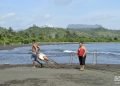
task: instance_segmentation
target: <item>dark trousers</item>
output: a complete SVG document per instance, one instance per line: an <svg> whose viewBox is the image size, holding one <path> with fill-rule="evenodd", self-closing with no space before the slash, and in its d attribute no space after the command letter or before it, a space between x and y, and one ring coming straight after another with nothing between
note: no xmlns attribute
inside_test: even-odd
<svg viewBox="0 0 120 86"><path fill-rule="evenodd" d="M42 64L39 60L38 62L38 59L36 54L32 54L31 59L32 57L33 61L35 61L41 65L42 68Z"/></svg>
<svg viewBox="0 0 120 86"><path fill-rule="evenodd" d="M85 65L86 56L82 57L83 56L78 56L80 65Z"/></svg>

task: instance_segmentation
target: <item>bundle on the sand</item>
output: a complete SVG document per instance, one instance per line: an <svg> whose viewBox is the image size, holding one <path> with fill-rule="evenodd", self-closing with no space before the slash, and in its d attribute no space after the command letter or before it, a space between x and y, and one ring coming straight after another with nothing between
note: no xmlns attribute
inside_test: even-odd
<svg viewBox="0 0 120 86"><path fill-rule="evenodd" d="M48 64L49 64L49 63L54 65L55 66L59 65L58 64L58 63L54 61L54 60L49 58L43 53L39 53L38 57L39 59L39 60L43 61Z"/></svg>

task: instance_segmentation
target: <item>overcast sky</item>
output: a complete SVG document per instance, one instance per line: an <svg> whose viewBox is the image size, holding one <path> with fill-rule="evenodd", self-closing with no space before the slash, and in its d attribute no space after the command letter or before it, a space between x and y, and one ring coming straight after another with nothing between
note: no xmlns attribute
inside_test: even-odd
<svg viewBox="0 0 120 86"><path fill-rule="evenodd" d="M24 29L34 24L39 25L37 26L42 26L46 25L58 27L65 27L69 24L86 24L91 25L98 24L103 26L109 29L119 29L120 31L120 0L0 0L0 26L5 27L14 27L12 28L16 30L20 29Z"/></svg>

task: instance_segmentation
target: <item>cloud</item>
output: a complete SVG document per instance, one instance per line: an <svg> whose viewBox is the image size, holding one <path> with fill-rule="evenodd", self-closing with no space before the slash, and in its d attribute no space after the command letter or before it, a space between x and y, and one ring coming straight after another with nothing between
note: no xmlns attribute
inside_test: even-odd
<svg viewBox="0 0 120 86"><path fill-rule="evenodd" d="M53 0L56 5L64 6L67 5L71 4L73 0Z"/></svg>
<svg viewBox="0 0 120 86"><path fill-rule="evenodd" d="M18 28L26 28L33 25L34 24L43 26L42 25L49 25L49 26L52 26L51 24L48 23L53 19L53 16L51 14L47 13L46 14L42 14L42 15L38 14L37 15L27 16L27 17L21 17L21 18L18 18L16 19L14 24L15 24L14 26ZM18 26L20 26L18 27ZM16 24L15 23L16 23ZM16 26L15 25L16 25Z"/></svg>
<svg viewBox="0 0 120 86"><path fill-rule="evenodd" d="M80 17L75 19L75 21L73 18L73 22L77 23L80 22L78 23L91 24L99 24L108 28L116 28L116 30L119 26L120 27L118 23L120 22L120 12L118 11L114 11L110 10L112 11L99 11L98 13L98 11L91 13L85 14L87 15L79 16Z"/></svg>
<svg viewBox="0 0 120 86"><path fill-rule="evenodd" d="M24 16L16 15L15 13L11 12L12 13L8 13L2 16L0 16L0 27L1 25L4 26L8 26L9 27L10 26L17 29L20 28L25 28L34 24L38 24L36 25L41 24L45 24L50 22L48 21L51 21L53 17L50 13L46 13L41 15L41 14L34 15Z"/></svg>
<svg viewBox="0 0 120 86"><path fill-rule="evenodd" d="M14 22L15 24L16 20L16 19L15 15L16 17L16 13L12 12L2 15L0 15L0 26L4 26L2 27L6 26L4 27L9 27L13 25ZM14 16L15 18L13 18Z"/></svg>
<svg viewBox="0 0 120 86"><path fill-rule="evenodd" d="M87 14L79 17L80 20L83 21L92 21L97 22L95 21L103 22L107 21L105 22L113 20L120 18L119 14L120 16L120 13L118 12L111 12L107 11L109 12L101 11L102 12L98 11L100 12L95 11L97 12L89 13Z"/></svg>
<svg viewBox="0 0 120 86"><path fill-rule="evenodd" d="M50 19L51 17L51 15L49 14L45 14L43 17L46 19Z"/></svg>
<svg viewBox="0 0 120 86"><path fill-rule="evenodd" d="M8 13L2 16L0 16L0 20L2 20L13 17L17 14L12 12L10 13Z"/></svg>

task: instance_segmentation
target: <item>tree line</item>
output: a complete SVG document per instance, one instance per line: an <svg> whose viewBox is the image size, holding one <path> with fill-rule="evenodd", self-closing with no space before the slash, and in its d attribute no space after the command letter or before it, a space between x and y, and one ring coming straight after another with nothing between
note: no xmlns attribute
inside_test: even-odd
<svg viewBox="0 0 120 86"><path fill-rule="evenodd" d="M35 40L39 42L78 42L82 41L87 42L120 42L120 34L119 36L120 32L120 31L106 30L100 30L102 29L91 31L93 30L83 31L71 29L60 28L52 27L39 27L35 25L32 26L24 30L20 31L15 31L11 28L13 27L6 28L2 27L0 27L0 45L4 45L19 44L28 44L32 42L32 40Z"/></svg>

